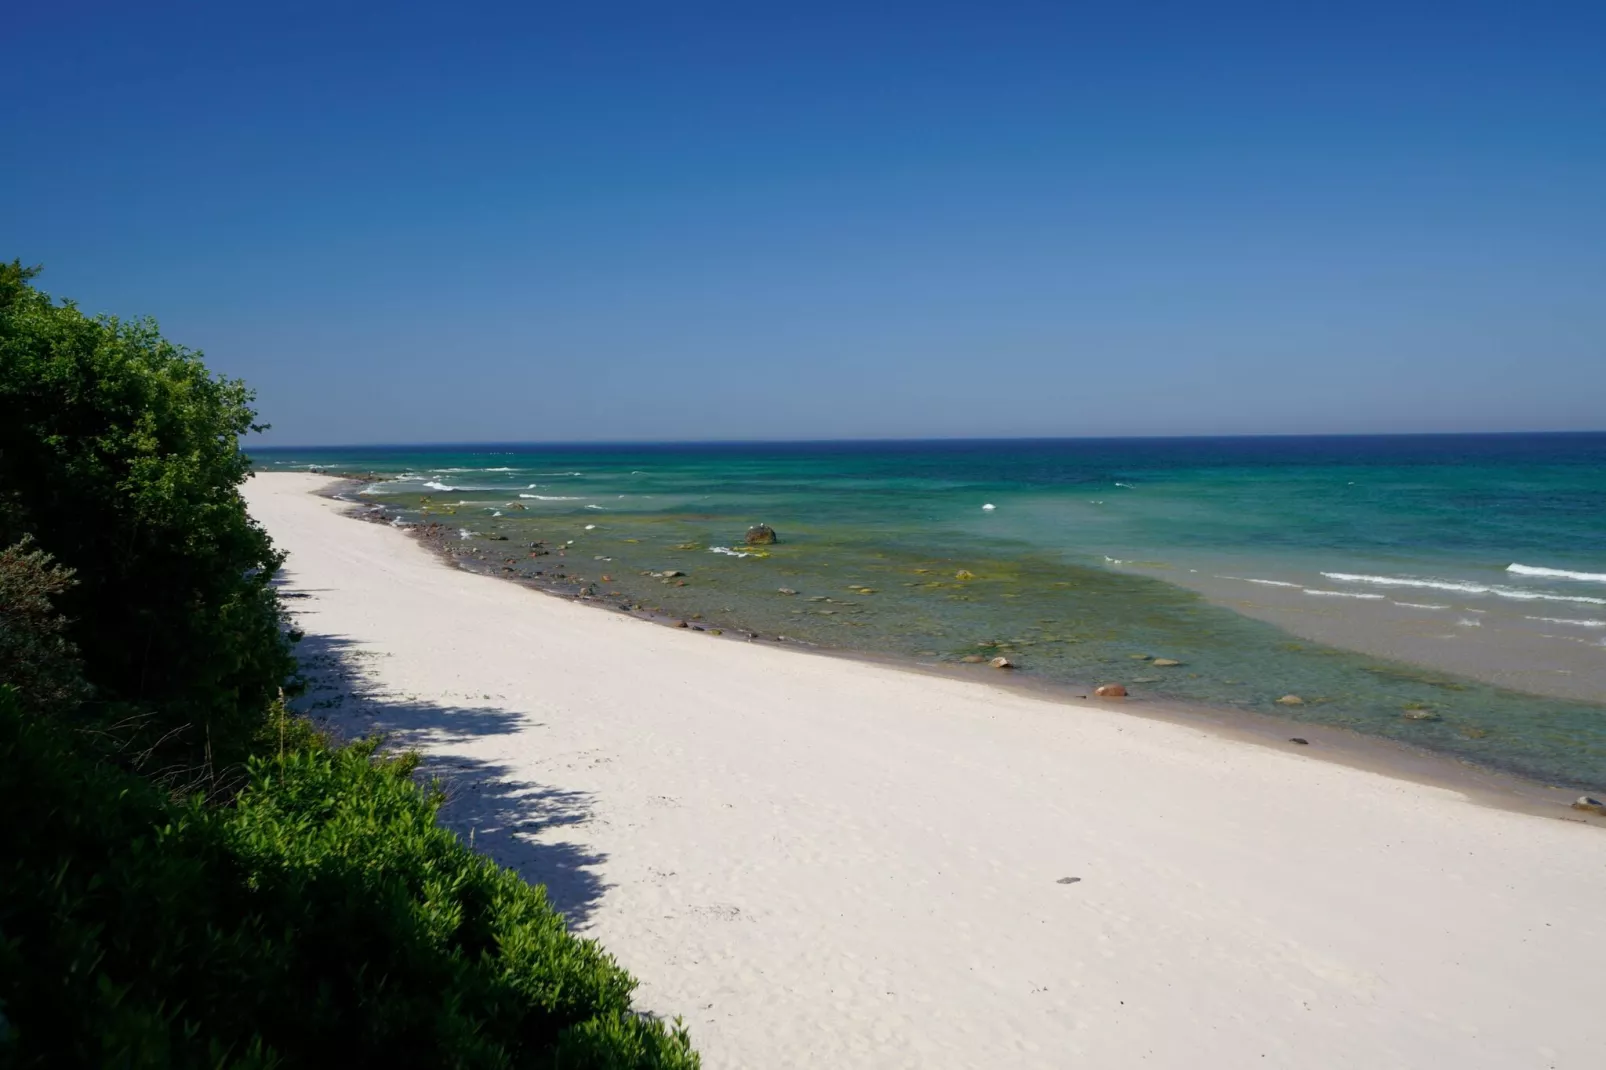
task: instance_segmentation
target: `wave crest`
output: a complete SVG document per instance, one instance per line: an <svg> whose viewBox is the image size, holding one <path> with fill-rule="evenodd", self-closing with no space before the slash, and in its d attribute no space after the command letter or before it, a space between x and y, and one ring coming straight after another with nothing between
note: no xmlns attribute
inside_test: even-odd
<svg viewBox="0 0 1606 1070"><path fill-rule="evenodd" d="M1588 573L1513 563L1508 565L1506 571L1513 574L1538 578L1559 579L1572 581L1606 583L1606 573Z"/></svg>
<svg viewBox="0 0 1606 1070"><path fill-rule="evenodd" d="M1458 581L1428 580L1406 577L1396 577L1330 572L1322 572L1321 576L1338 582L1370 584L1375 586L1441 590L1474 595L1489 595L1521 601L1555 601L1596 605L1606 605L1606 598L1577 595L1564 595L1503 586Z"/></svg>

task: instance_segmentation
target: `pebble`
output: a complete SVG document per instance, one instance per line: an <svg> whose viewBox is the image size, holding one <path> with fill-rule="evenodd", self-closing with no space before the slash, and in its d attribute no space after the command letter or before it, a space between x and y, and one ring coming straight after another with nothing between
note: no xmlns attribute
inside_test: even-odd
<svg viewBox="0 0 1606 1070"><path fill-rule="evenodd" d="M1304 701L1300 696L1293 694L1287 694L1275 701L1279 704L1289 706L1303 705Z"/></svg>
<svg viewBox="0 0 1606 1070"><path fill-rule="evenodd" d="M1176 667L1182 664L1179 660L1167 658L1155 658L1151 664L1156 667Z"/></svg>
<svg viewBox="0 0 1606 1070"><path fill-rule="evenodd" d="M1108 684L1097 687L1094 692L1095 697L1111 698L1116 697L1127 697L1127 692L1124 686L1119 684Z"/></svg>
<svg viewBox="0 0 1606 1070"><path fill-rule="evenodd" d="M1016 667L1014 662L1006 657L1001 656L992 658L989 663L993 668L1000 669L1012 669Z"/></svg>
<svg viewBox="0 0 1606 1070"><path fill-rule="evenodd" d="M778 593L790 596L798 594L797 590L785 587L778 588Z"/></svg>
<svg viewBox="0 0 1606 1070"><path fill-rule="evenodd" d="M1290 737L1289 742L1301 745L1308 745L1309 741L1302 737Z"/></svg>
<svg viewBox="0 0 1606 1070"><path fill-rule="evenodd" d="M1606 802L1589 796L1580 796L1572 805L1573 809L1597 814L1606 817Z"/></svg>

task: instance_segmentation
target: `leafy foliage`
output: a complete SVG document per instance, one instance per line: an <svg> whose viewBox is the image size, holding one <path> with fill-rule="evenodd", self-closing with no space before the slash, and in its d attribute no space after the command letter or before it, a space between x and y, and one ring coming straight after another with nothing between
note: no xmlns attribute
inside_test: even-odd
<svg viewBox="0 0 1606 1070"><path fill-rule="evenodd" d="M86 317L72 302L56 303L30 284L34 271L15 262L0 266L0 547L31 535L79 579L60 603L71 623L67 634L83 653L89 678L102 701L134 704L152 714L143 721L152 740L161 740L164 760L205 769L242 758L278 688L293 669L270 579L281 562L265 532L249 518L238 489L249 470L238 438L257 427L244 384L211 376L197 355L162 339L153 322Z"/></svg>
<svg viewBox="0 0 1606 1070"><path fill-rule="evenodd" d="M70 710L88 694L77 652L64 635L67 622L51 601L72 586L72 572L55 564L49 554L36 548L28 537L13 545L0 550L0 679L14 683L38 713L57 714Z"/></svg>
<svg viewBox="0 0 1606 1070"><path fill-rule="evenodd" d="M436 801L411 781L411 762L376 758L372 745L308 746L251 761L248 785L228 807L172 802L141 780L70 747L60 726L25 716L10 688L0 691L0 789L11 799L31 799L34 820L6 822L0 837L0 991L11 1034L0 1052L18 1066L387 1066L692 1068L698 1064L683 1033L630 1014L631 979L597 945L570 935L542 892L473 852L435 822Z"/></svg>
<svg viewBox="0 0 1606 1070"><path fill-rule="evenodd" d="M15 262L0 265L0 790L14 811L0 826L0 1066L253 1068L348 1065L689 1070L699 1065L684 1032L630 1012L633 980L595 944L572 936L541 890L471 851L436 822L437 797L414 784L412 760L379 758L372 742L334 748L274 700L294 667L272 578L282 560L237 493L248 467L237 440L255 424L244 386L210 376L196 355L163 341L152 323L89 318L31 287L32 271ZM182 781L202 790L181 798L170 787Z"/></svg>

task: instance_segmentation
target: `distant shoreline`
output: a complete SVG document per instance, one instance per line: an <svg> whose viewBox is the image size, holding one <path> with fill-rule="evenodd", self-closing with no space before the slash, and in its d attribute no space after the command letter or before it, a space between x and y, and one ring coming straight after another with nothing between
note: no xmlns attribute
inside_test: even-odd
<svg viewBox="0 0 1606 1070"><path fill-rule="evenodd" d="M1479 803L1533 815L1582 820L1569 806L1581 791L1600 791L1598 786L1581 782L1561 786L1516 772L1470 762L1427 748L1330 725L1297 722L1243 709L1145 696L1103 701L1090 696L1098 682L1077 686L1047 679L996 670L984 664L960 665L882 653L837 648L690 620L685 627L731 641L760 643L777 648L922 675L1005 688L1025 695L1073 706L1092 702L1132 715L1206 730L1241 743L1286 748L1291 737L1305 738L1310 757L1415 783L1454 790ZM440 525L430 532L420 525L405 524L400 530L429 551L441 566L500 581L597 610L673 628L681 618L640 608L633 611L586 590L590 586L511 575L466 563ZM354 493L369 481L363 475L319 473L332 481L317 494L346 506L346 519L378 524Z"/></svg>

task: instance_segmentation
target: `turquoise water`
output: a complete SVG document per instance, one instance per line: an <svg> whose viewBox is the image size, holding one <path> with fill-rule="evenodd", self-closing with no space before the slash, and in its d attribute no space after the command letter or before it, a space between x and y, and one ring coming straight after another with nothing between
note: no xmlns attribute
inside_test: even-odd
<svg viewBox="0 0 1606 1070"><path fill-rule="evenodd" d="M723 629L746 629L823 647L947 661L1003 653L1036 678L1078 689L1120 681L1135 695L1250 709L1298 720L1343 725L1550 781L1597 789L1606 785L1606 435L1565 435L550 447L503 446L255 451L262 469L324 468L380 475L360 495L399 522L438 524L451 551L469 566ZM749 523L773 524L781 542L754 552L742 542Z"/></svg>

